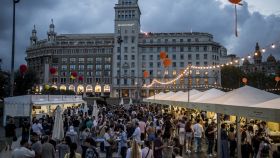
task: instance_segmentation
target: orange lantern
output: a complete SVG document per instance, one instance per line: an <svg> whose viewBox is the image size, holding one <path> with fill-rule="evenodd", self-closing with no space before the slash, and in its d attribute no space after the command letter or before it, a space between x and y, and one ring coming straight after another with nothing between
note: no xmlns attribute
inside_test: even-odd
<svg viewBox="0 0 280 158"><path fill-rule="evenodd" d="M237 10L236 5L242 5L240 2L243 0L229 0L229 2L235 5L235 9L234 7L235 11L235 36L238 37L237 23Z"/></svg>
<svg viewBox="0 0 280 158"><path fill-rule="evenodd" d="M163 61L164 68L165 67L169 67L171 64L171 59L167 58L166 57Z"/></svg>
<svg viewBox="0 0 280 158"><path fill-rule="evenodd" d="M240 6L240 2L243 0L230 0L228 1L234 4L239 4Z"/></svg>
<svg viewBox="0 0 280 158"><path fill-rule="evenodd" d="M149 73L146 69L143 73L143 77L145 78L149 77Z"/></svg>
<svg viewBox="0 0 280 158"><path fill-rule="evenodd" d="M280 81L280 77L278 76L276 76L275 79L276 82L279 82Z"/></svg>
<svg viewBox="0 0 280 158"><path fill-rule="evenodd" d="M160 54L160 59L163 60L167 57L167 53L163 51L161 51Z"/></svg>
<svg viewBox="0 0 280 158"><path fill-rule="evenodd" d="M242 77L242 81L245 85L246 84L248 80L246 80L248 79L244 77L243 79Z"/></svg>

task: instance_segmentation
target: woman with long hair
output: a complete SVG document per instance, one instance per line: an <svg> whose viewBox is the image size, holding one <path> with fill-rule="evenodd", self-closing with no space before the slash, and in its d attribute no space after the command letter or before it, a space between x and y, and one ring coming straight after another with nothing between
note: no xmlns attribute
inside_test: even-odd
<svg viewBox="0 0 280 158"><path fill-rule="evenodd" d="M191 125L192 125L191 121L188 121L185 126L185 130L186 136L185 141L186 139L186 151L185 149L186 153L190 153L191 151L191 146L192 138L194 133L192 128Z"/></svg>
<svg viewBox="0 0 280 158"><path fill-rule="evenodd" d="M81 155L78 153L76 153L77 148L77 144L76 143L72 143L70 146L70 153L67 153L64 158L81 158Z"/></svg>
<svg viewBox="0 0 280 158"><path fill-rule="evenodd" d="M130 147L127 152L126 158L142 158L142 154L139 144L138 146L138 142L135 140L133 140L132 143L131 149Z"/></svg>

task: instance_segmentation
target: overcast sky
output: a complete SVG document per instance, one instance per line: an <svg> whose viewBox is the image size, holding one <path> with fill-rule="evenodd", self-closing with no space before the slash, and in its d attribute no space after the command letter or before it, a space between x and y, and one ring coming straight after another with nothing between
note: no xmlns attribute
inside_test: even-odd
<svg viewBox="0 0 280 158"><path fill-rule="evenodd" d="M148 32L188 32L191 30L197 32L207 32L214 35L214 40L225 46L228 50L228 54L236 54L243 56L253 51L256 42L259 42L261 47L268 45L280 40L280 9L279 0L249 0L243 1L244 6L238 6L238 18L239 38L234 37L234 6L229 3L228 0L139 0L139 5L142 13L141 20L141 30ZM52 17L54 20L55 27L57 34L70 33L112 33L114 25L114 6L117 0L22 0L17 4L16 23L16 67L25 62L25 50L29 43L29 39L34 23L36 26L39 39L44 39L48 36L46 34ZM10 69L12 25L12 0L0 0L0 58L2 58L4 69ZM278 54L275 50L266 54Z"/></svg>

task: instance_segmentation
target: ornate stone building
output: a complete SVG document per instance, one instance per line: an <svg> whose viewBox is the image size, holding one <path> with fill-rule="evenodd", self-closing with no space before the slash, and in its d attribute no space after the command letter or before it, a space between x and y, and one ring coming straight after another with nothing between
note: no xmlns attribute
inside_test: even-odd
<svg viewBox="0 0 280 158"><path fill-rule="evenodd" d="M200 66L216 65L221 63L223 57L227 56L227 50L221 45L213 40L213 35L208 33L196 32L162 33L144 33L140 31L140 20L141 12L138 4L138 0L119 0L115 7L114 33L96 34L66 34L56 35L53 22L50 26L50 29L47 34L49 38L42 40L37 40L35 27L30 38L30 46L26 49L27 55L26 59L29 66L35 69L40 79L40 86L48 84L61 89L69 89L78 92L90 92L97 93L101 95L108 94L113 97L130 97L135 98L147 96L164 89L176 91L180 90L187 91L187 75L173 84L164 87L160 86L156 86L151 88L143 88L143 85L147 85L151 83L154 78L167 81L174 78L185 69L187 65ZM220 84L220 69L206 70L192 70L190 80L193 85ZM159 58L159 51L166 51L172 62L171 66L167 68L163 68L162 62ZM75 80L71 79L71 72L77 71L79 76L83 76L83 80ZM57 74L51 75L49 71L51 67L57 68ZM149 71L149 78L143 78L143 71Z"/></svg>
<svg viewBox="0 0 280 158"><path fill-rule="evenodd" d="M270 54L266 60L267 61L263 61L262 51L261 53L260 48L257 42L256 45L253 58L253 62L251 64L248 59L245 59L241 68L245 73L256 72L261 72L267 75L275 75L280 73L280 60L276 61L275 57Z"/></svg>

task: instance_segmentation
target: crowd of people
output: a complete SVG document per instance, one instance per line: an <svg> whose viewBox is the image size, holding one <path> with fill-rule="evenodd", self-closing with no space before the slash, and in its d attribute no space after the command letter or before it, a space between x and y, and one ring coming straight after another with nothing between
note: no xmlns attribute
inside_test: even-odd
<svg viewBox="0 0 280 158"><path fill-rule="evenodd" d="M99 105L99 111L97 115L93 116L93 110L91 105L87 111L80 107L74 107L65 109L63 115L63 128L65 132L65 136L63 140L56 140L52 139L52 134L55 116L44 116L39 119L34 118L31 123L26 118L21 126L22 130L22 136L19 148L15 148L12 152L13 158L27 158L31 157L40 158L54 158L57 156L60 158L96 158L100 157L100 153L104 153L107 158L112 158L113 152L122 158L181 158L194 152L200 154L204 146L208 157L214 157L218 151L217 142L217 127L216 120L212 118L208 118L205 111L201 112L183 108L178 108L160 105L150 105L144 103L127 106L110 105L104 106ZM280 148L276 151L271 151L271 144L269 138L269 131L265 122L259 122L253 121L241 127L242 158L264 158L272 156L280 158ZM236 128L235 124L221 123L221 136L220 157L225 158L236 157L237 143ZM7 150L11 149L12 140L16 141L16 127L12 117L6 125Z"/></svg>

